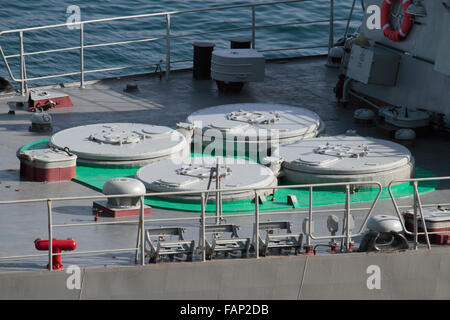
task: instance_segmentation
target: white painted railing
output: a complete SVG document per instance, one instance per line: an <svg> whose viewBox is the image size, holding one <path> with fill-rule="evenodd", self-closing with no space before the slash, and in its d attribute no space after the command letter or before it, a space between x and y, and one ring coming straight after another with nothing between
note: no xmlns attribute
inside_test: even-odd
<svg viewBox="0 0 450 320"><path fill-rule="evenodd" d="M350 13L347 19L335 19L334 14L334 0L325 0L331 4L328 19L259 25L256 24L256 11L258 7L265 6L271 6L281 4L291 4L312 0L287 0L285 1L265 2L195 9L179 11L174 11L108 18L44 26L10 30L0 32L0 36L8 34L17 34L19 39L19 44L20 52L16 54L6 55L0 45L0 52L8 72L12 81L20 83L22 96L28 92L27 83L33 81L47 79L59 78L69 76L80 76L80 87L84 87L86 74L141 68L152 66L161 66L161 63L157 63L114 67L90 70L85 70L85 56L84 51L87 49L114 46L120 46L128 44L150 42L166 39L166 58L163 62L166 68L165 73L167 78L169 77L172 64L176 63L192 61L191 59L187 59L171 61L171 39L225 32L247 30L251 29L251 44L252 48L256 48L256 30L262 28L267 28L279 26L299 25L323 23L329 23L329 38L328 45L307 46L303 46L288 48L267 48L257 47L261 52L310 49L315 48L328 48L328 52L334 43L334 23L337 21L347 21L345 35L347 34L352 16L356 0L354 0ZM88 45L84 43L85 26L95 24L125 20L134 20L152 17L161 17L165 17L166 23L166 35L162 37L149 38L105 43L90 44ZM215 30L213 31L199 32L180 35L174 35L171 31L171 18L172 16L198 12L212 12L220 10L234 9L236 8L249 8L251 11L251 26ZM71 72L28 78L26 68L26 57L30 56L67 51L79 51L80 65L80 70L76 72ZM61 28L78 25L80 29L78 46L30 52L25 52L24 45L24 37L27 32ZM20 77L14 77L8 61L10 58L20 58Z"/></svg>
<svg viewBox="0 0 450 320"><path fill-rule="evenodd" d="M344 221L349 221L350 209L350 191L352 186L359 185L373 185L377 191L374 200L369 208L356 208L352 211L368 211L359 231L353 234L345 222L342 235L330 236L317 236L312 234L307 234L307 245L313 239L346 239L345 252L351 251L350 242L351 238L362 234L382 191L382 185L378 182L343 182L341 183L329 183L302 185L290 185L265 188L257 188L251 189L239 188L170 192L147 193L140 196L140 215L138 220L124 221L97 222L70 224L53 224L53 218L52 207L54 202L78 200L90 200L129 197L136 197L136 195L105 195L70 197L32 199L24 200L0 201L0 205L24 204L29 203L47 203L47 219L49 246L48 258L49 262L49 269L53 271L52 258L56 255L72 255L95 254L114 252L136 252L135 264L139 259L141 264L145 265L145 223L184 221L200 221L199 228L201 256L201 261L206 261L205 248L205 227L207 219L223 218L254 217L253 245L255 249L255 257L259 259L259 222L261 216L287 214L302 214L309 215L309 231L313 222L313 194L315 188L332 187L340 187L345 188L346 199L344 212L345 216ZM130 248L119 248L115 249L82 251L59 253L53 253L53 229L58 228L65 228L107 225L114 225L117 224L134 224L138 226L136 247ZM201 208L200 216L193 216L180 218L144 219L144 197L184 196L182 195L198 195ZM284 189L309 189L309 203L308 210L299 210L260 212L259 205L259 198L262 191ZM205 200L208 193L216 193L219 200L224 192L250 191L254 193L254 213L244 213L223 215L222 212L217 212L213 215L206 215L206 205ZM16 260L46 256L48 254L36 254L34 255L21 255L0 257L0 260ZM315 213L321 213L336 212L336 209L315 210ZM137 258L140 252L140 259Z"/></svg>

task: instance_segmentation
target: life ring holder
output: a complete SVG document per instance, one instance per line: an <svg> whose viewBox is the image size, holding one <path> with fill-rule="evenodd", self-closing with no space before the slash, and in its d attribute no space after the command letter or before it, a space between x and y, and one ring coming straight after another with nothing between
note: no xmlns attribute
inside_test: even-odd
<svg viewBox="0 0 450 320"><path fill-rule="evenodd" d="M413 24L413 16L406 12L408 8L412 3L410 0L384 0L381 9L381 23L384 34L386 37L393 41L399 41L407 36L411 29ZM394 30L391 26L389 22L389 17L391 4L396 1L401 1L403 5L403 9L404 17L402 25L399 30Z"/></svg>

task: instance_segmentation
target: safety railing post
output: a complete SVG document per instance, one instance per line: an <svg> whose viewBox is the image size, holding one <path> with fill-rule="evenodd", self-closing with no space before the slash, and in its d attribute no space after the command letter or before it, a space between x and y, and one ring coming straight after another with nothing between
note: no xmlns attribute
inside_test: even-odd
<svg viewBox="0 0 450 320"><path fill-rule="evenodd" d="M221 220L223 220L223 205L222 192L219 192L219 211ZM219 188L221 188L221 184L219 182Z"/></svg>
<svg viewBox="0 0 450 320"><path fill-rule="evenodd" d="M309 210L308 229L308 234L306 234L306 246L309 247L311 246L311 242L312 226L313 216L312 218L313 206L312 204L313 200L313 188L311 185L309 188Z"/></svg>
<svg viewBox="0 0 450 320"><path fill-rule="evenodd" d="M206 204L205 203L205 195L202 191L201 196L201 245L202 261L205 262L206 260L206 254L205 250L206 242L205 236L206 238L205 230L206 228L205 223L206 225L205 218L206 220L205 208Z"/></svg>
<svg viewBox="0 0 450 320"><path fill-rule="evenodd" d="M356 0L353 0L352 6L350 11L346 26L344 34L344 39L346 39L350 25L351 20L353 15L354 8L355 6Z"/></svg>
<svg viewBox="0 0 450 320"><path fill-rule="evenodd" d="M144 205L145 207L144 200L144 196L141 196L140 199L140 234L141 240L140 238L141 248L141 265L145 265L145 229L144 210L145 210Z"/></svg>
<svg viewBox="0 0 450 320"><path fill-rule="evenodd" d="M255 205L255 228L254 226L255 233L254 239L255 249L256 260L257 259L259 258L259 197L257 192L255 189L255 199L254 197Z"/></svg>
<svg viewBox="0 0 450 320"><path fill-rule="evenodd" d="M169 79L170 71L170 28L171 28L170 23L170 14L166 14L166 79Z"/></svg>
<svg viewBox="0 0 450 320"><path fill-rule="evenodd" d="M252 49L255 49L255 38L256 20L256 7L254 6L252 6L252 32L251 43Z"/></svg>
<svg viewBox="0 0 450 320"><path fill-rule="evenodd" d="M52 204L51 200L47 200L48 218L48 235L49 243L48 248L49 252L48 257L49 260L48 267L51 272L53 269L53 236L52 217Z"/></svg>
<svg viewBox="0 0 450 320"><path fill-rule="evenodd" d="M135 264L138 264L139 252L140 248L141 236L140 238L141 229L140 222L138 225L137 232L137 236L135 250Z"/></svg>
<svg viewBox="0 0 450 320"><path fill-rule="evenodd" d="M334 44L334 0L330 0L330 9L329 28L329 36L328 53L329 53Z"/></svg>
<svg viewBox="0 0 450 320"><path fill-rule="evenodd" d="M414 215L413 219L414 245L413 247L416 251L418 247L418 224L417 213L418 215L417 205L418 203L417 196L416 192L414 192L413 199L413 211ZM415 180L413 183L414 190L415 190L417 182Z"/></svg>
<svg viewBox="0 0 450 320"><path fill-rule="evenodd" d="M220 222L220 206L219 201L220 203L219 196L219 191L216 191L216 224L219 224ZM219 168L219 161L217 158L216 169L215 167L216 181L216 190L220 189L219 188L219 181L220 177Z"/></svg>
<svg viewBox="0 0 450 320"><path fill-rule="evenodd" d="M21 31L19 32L20 50L20 66L21 80L20 78L21 84L21 95L24 96L25 94L25 78L24 59L24 48L23 35L23 31Z"/></svg>
<svg viewBox="0 0 450 320"><path fill-rule="evenodd" d="M415 198L417 201L418 208L420 213L421 221L423 228L428 249L431 249L431 245L430 242L427 228L423 213L422 207L421 203L420 198L417 187L418 183L417 181L414 181L414 192Z"/></svg>
<svg viewBox="0 0 450 320"><path fill-rule="evenodd" d="M346 188L346 202L345 200L346 206L345 204L346 210L346 216L345 220L346 220L345 226L346 230L346 250L349 251L350 249L350 240L351 242L350 235L350 187L347 183Z"/></svg>
<svg viewBox="0 0 450 320"><path fill-rule="evenodd" d="M84 25L82 22L80 25L80 88L84 88Z"/></svg>

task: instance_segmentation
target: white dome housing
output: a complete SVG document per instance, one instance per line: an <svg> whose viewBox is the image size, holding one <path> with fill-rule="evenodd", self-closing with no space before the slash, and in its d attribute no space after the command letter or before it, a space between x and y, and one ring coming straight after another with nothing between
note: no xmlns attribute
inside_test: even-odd
<svg viewBox="0 0 450 320"><path fill-rule="evenodd" d="M378 215L370 218L367 223L367 228L372 231L379 232L399 232L403 231L403 229L401 223L397 217L385 215Z"/></svg>
<svg viewBox="0 0 450 320"><path fill-rule="evenodd" d="M52 129L52 119L51 115L46 112L38 112L33 114L31 117L31 125L29 128L30 131L37 132L44 132L51 131Z"/></svg>
<svg viewBox="0 0 450 320"><path fill-rule="evenodd" d="M123 195L127 194L140 195L145 194L146 190L144 184L140 181L136 179L128 178L114 178L107 181L103 186L102 190L105 195ZM126 208L135 207L139 206L139 197L120 197L116 198L108 198L108 208Z"/></svg>
<svg viewBox="0 0 450 320"><path fill-rule="evenodd" d="M355 116L353 116L356 122L365 123L369 123L373 121L375 117L375 113L371 110L366 108L361 108L356 110L355 109L354 115Z"/></svg>

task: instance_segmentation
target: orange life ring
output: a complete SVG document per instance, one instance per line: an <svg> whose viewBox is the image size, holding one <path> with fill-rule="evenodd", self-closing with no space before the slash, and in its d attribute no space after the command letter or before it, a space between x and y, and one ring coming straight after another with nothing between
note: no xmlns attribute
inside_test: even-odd
<svg viewBox="0 0 450 320"><path fill-rule="evenodd" d="M413 23L413 16L406 12L409 6L412 4L410 0L384 0L381 9L381 23L384 35L388 38L393 41L398 41L406 37L412 27ZM402 25L399 30L394 30L391 26L389 22L390 9L393 2L402 1L404 17Z"/></svg>

